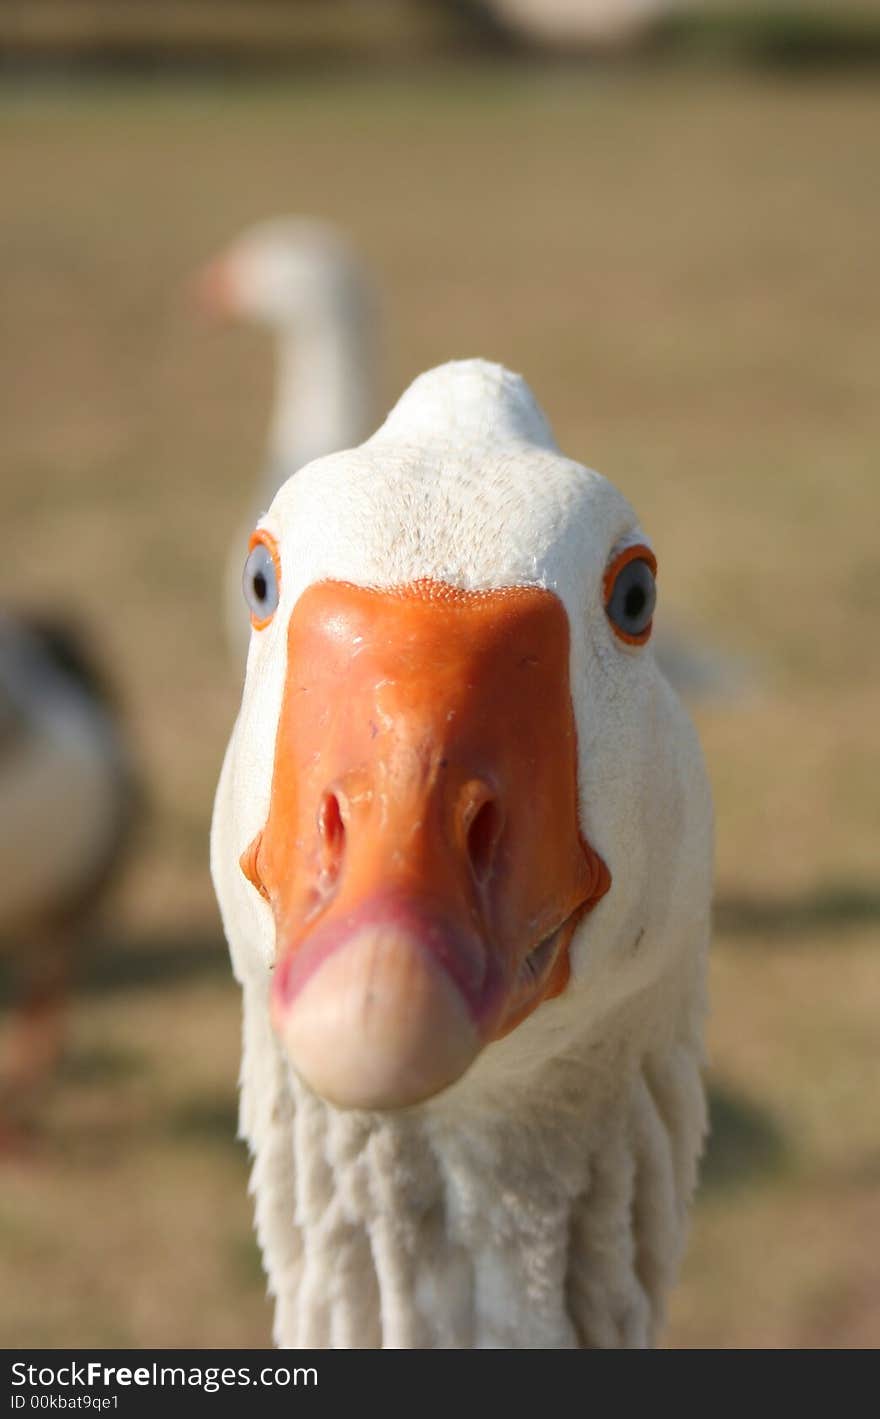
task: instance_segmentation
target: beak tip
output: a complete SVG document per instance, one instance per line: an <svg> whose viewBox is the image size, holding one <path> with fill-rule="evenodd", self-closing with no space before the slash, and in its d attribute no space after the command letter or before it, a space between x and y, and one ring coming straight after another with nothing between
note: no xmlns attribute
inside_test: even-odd
<svg viewBox="0 0 880 1419"><path fill-rule="evenodd" d="M221 257L210 262L195 273L190 282L190 298L193 308L209 321L218 322L230 319L236 308L234 278L230 263Z"/></svg>
<svg viewBox="0 0 880 1419"><path fill-rule="evenodd" d="M275 1027L296 1070L320 1097L342 1109L393 1110L415 1104L441 1091L462 1075L484 1043L460 990L414 934L385 926L362 927L340 948L322 960L294 993L283 961L279 966L272 998Z"/></svg>

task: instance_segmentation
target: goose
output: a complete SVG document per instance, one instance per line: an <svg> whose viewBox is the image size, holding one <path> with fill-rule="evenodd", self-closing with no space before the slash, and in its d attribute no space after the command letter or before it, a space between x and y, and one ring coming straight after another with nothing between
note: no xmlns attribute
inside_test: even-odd
<svg viewBox="0 0 880 1419"><path fill-rule="evenodd" d="M274 1338L281 1347L631 1347L655 1342L681 1255L706 1123L701 1069L712 864L712 804L696 733L651 653L656 558L631 506L607 479L562 455L526 382L500 365L465 359L417 377L376 433L358 448L310 463L285 483L253 533L244 582L253 626L242 699L219 779L211 832L211 870L243 1004L240 1130L252 1150L256 1227L275 1307Z"/></svg>
<svg viewBox="0 0 880 1419"><path fill-rule="evenodd" d="M241 595L242 549L256 517L266 509L280 486L300 467L318 457L359 444L374 427L374 376L378 338L377 299L373 280L345 234L329 222L317 218L292 216L267 219L248 228L198 274L196 286L200 306L213 318L245 320L271 329L277 343L276 388L267 455L245 530L236 536L227 566L226 615L229 640L237 656L244 657L250 628Z"/></svg>
<svg viewBox="0 0 880 1419"><path fill-rule="evenodd" d="M0 948L21 980L21 991L11 1014L0 1104L0 1131L7 1140L25 1129L37 1094L60 1053L67 996L84 926L124 856L134 815L135 775L120 719L101 673L96 669L85 636L70 624L0 609L0 879Z"/></svg>

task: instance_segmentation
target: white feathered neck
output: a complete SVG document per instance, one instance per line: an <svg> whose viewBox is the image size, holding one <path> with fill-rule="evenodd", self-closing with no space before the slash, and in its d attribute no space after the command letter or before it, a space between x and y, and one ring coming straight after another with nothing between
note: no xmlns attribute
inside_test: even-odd
<svg viewBox="0 0 880 1419"><path fill-rule="evenodd" d="M312 306L279 326L275 395L269 443L270 455L265 505L289 476L316 458L355 446L369 434L373 411L376 332L371 293L351 275L345 285L315 296Z"/></svg>

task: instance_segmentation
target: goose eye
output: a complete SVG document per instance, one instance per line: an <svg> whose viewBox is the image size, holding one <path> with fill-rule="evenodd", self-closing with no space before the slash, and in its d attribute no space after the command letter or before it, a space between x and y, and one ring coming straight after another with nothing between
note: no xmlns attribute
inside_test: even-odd
<svg viewBox="0 0 880 1419"><path fill-rule="evenodd" d="M613 563L606 574L605 585L605 609L616 635L627 643L637 645L645 643L650 636L656 600L656 562L648 547L637 546L626 549Z"/></svg>
<svg viewBox="0 0 880 1419"><path fill-rule="evenodd" d="M243 589L245 598L251 613L252 624L257 629L261 629L269 623L279 602L280 580L277 551L262 535L255 535L245 565L243 575Z"/></svg>

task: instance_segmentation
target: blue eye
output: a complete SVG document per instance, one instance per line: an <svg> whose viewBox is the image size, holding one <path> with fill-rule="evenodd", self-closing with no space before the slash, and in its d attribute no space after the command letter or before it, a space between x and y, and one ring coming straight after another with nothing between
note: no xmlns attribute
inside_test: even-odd
<svg viewBox="0 0 880 1419"><path fill-rule="evenodd" d="M280 592L277 555L272 547L262 540L256 540L252 546L245 564L242 583L245 599L251 612L252 622L257 629L262 629L269 621L278 605Z"/></svg>
<svg viewBox="0 0 880 1419"><path fill-rule="evenodd" d="M656 601L655 563L652 555L647 548L627 549L610 569L606 577L606 590L605 609L614 630L618 637L631 644L642 644L649 638Z"/></svg>

